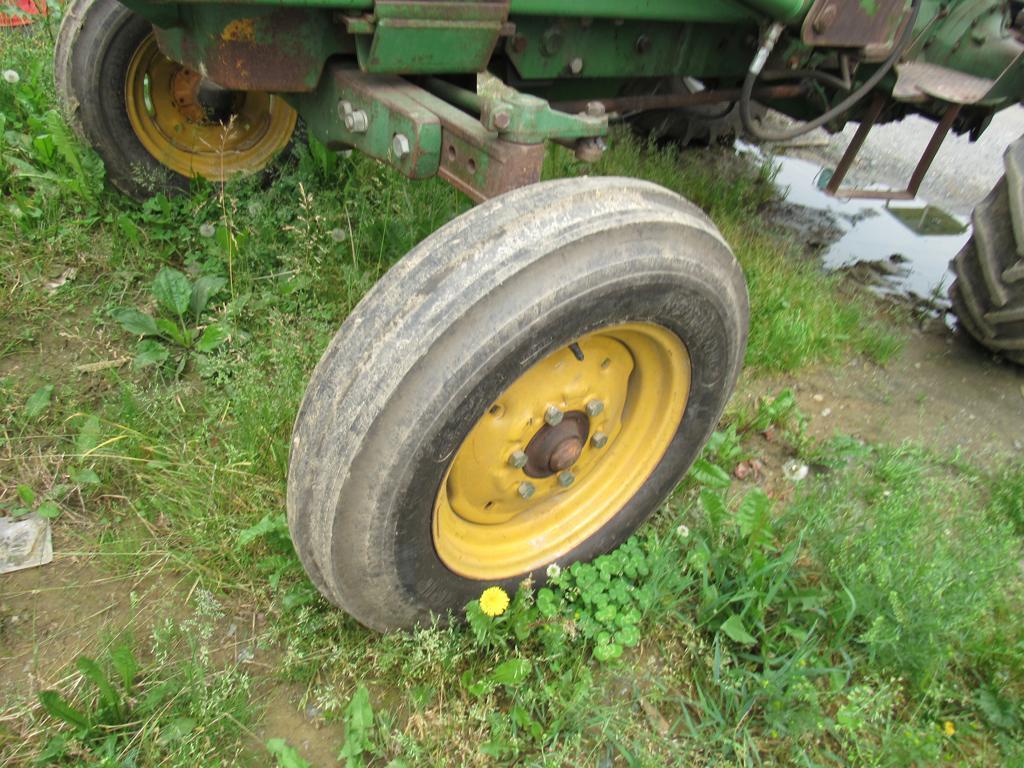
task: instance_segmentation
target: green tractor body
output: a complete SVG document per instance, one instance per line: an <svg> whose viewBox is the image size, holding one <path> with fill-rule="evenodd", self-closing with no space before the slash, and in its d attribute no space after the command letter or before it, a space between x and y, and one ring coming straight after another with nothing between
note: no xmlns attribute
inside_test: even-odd
<svg viewBox="0 0 1024 768"><path fill-rule="evenodd" d="M277 0L272 3L153 2L130 0L125 4L154 24L161 51L225 89L279 93L296 107L312 134L330 147L354 148L393 165L412 179L441 174L479 200L537 179L541 154L528 148L548 140L580 144L581 156L594 155L594 138L606 131L606 115L739 101L740 87L752 66L764 67L752 97L799 120L813 118L836 104L883 65L909 21L914 27L900 58L873 90L888 97L881 119L895 119L916 111L937 120L956 106L953 131L981 133L993 112L1017 102L1024 93L1020 34L1011 22L1012 4L967 0L960 2L920 1L920 8L890 0L757 0L708 3L691 0L651 0L636 3L515 0L478 2L419 0ZM866 97L828 122L830 129L862 117L871 100ZM768 60L757 62L764 29L782 25ZM477 94L475 75L489 72L502 82L485 97ZM673 80L699 81L702 90L666 88Z"/></svg>

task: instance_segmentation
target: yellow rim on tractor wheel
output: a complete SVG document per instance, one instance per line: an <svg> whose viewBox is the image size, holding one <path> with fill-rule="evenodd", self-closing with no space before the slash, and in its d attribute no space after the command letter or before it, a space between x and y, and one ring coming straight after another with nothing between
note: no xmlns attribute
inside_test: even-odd
<svg viewBox="0 0 1024 768"><path fill-rule="evenodd" d="M474 426L457 451L436 497L432 526L435 549L445 566L464 577L481 580L498 580L533 570L568 554L607 524L643 486L668 448L681 423L690 388L690 357L679 337L663 327L648 323L630 323L597 330L537 362L499 396Z"/></svg>
<svg viewBox="0 0 1024 768"><path fill-rule="evenodd" d="M145 149L160 163L174 172L190 178L197 176L216 181L223 181L235 174L259 172L289 143L297 122L297 113L280 98L266 93L224 91L204 80L201 75L170 60L159 51L154 35L149 35L137 48L129 64L125 86L127 113L130 124Z"/></svg>

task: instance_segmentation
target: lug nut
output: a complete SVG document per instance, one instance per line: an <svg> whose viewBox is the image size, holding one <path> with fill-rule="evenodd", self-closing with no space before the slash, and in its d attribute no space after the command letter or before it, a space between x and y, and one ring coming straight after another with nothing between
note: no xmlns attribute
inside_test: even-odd
<svg viewBox="0 0 1024 768"><path fill-rule="evenodd" d="M401 160L410 154L411 150L409 139L403 133L398 133L393 137L392 146L392 151L396 160Z"/></svg>
<svg viewBox="0 0 1024 768"><path fill-rule="evenodd" d="M519 486L517 491L519 496L524 499L528 499L535 493L535 488L533 484L529 482L522 482Z"/></svg>
<svg viewBox="0 0 1024 768"><path fill-rule="evenodd" d="M513 468L520 469L525 466L528 460L527 454L521 450L515 450L509 457L508 462Z"/></svg>
<svg viewBox="0 0 1024 768"><path fill-rule="evenodd" d="M369 124L369 120L365 111L361 110L352 110L345 114L344 120L346 129L353 133L359 134L364 133L368 130Z"/></svg>
<svg viewBox="0 0 1024 768"><path fill-rule="evenodd" d="M608 443L608 437L605 433L598 431L591 437L591 444L594 449L601 449Z"/></svg>
<svg viewBox="0 0 1024 768"><path fill-rule="evenodd" d="M594 418L604 411L604 407L603 402L599 400L592 400L586 404L586 411L589 417Z"/></svg>
<svg viewBox="0 0 1024 768"><path fill-rule="evenodd" d="M573 483L575 479L575 475L570 471L567 470L562 472L558 476L558 483L563 487L568 487Z"/></svg>
<svg viewBox="0 0 1024 768"><path fill-rule="evenodd" d="M562 422L564 415L561 410L554 406L549 406L546 411L544 416L546 423L552 426L556 426Z"/></svg>

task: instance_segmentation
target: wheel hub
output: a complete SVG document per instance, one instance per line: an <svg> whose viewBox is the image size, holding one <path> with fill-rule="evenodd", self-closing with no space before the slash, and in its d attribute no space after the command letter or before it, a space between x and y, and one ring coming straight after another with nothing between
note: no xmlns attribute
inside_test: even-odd
<svg viewBox="0 0 1024 768"><path fill-rule="evenodd" d="M204 78L199 72L180 65L163 56L152 35L142 41L130 60L125 80L125 101L128 120L143 147L162 165L186 177L200 176L212 180L225 180L236 173L249 173L261 170L288 144L296 125L297 115L283 100L270 94L227 90Z"/></svg>
<svg viewBox="0 0 1024 768"><path fill-rule="evenodd" d="M452 570L472 579L506 578L550 562L573 550L615 515L649 477L677 431L689 391L689 355L676 335L649 322L612 326L586 335L570 346L559 348L524 372L487 408L456 452L438 492L434 516L434 544L440 558Z"/></svg>
<svg viewBox="0 0 1024 768"><path fill-rule="evenodd" d="M527 476L535 478L544 478L568 469L578 461L589 436L590 424L588 416L581 411L574 411L566 414L560 423L554 426L547 424L538 431L525 449L527 463L522 469Z"/></svg>

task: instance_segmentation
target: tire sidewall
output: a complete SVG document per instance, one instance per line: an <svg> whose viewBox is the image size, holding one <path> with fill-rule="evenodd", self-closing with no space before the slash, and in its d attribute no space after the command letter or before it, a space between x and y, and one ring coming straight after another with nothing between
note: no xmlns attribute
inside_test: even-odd
<svg viewBox="0 0 1024 768"><path fill-rule="evenodd" d="M96 0L86 11L84 26L72 49L70 62L72 82L79 104L78 108L83 131L90 143L104 161L109 179L118 189L137 199L143 199L159 191L187 191L190 179L167 168L143 146L129 120L126 99L127 75L132 58L142 43L152 32L152 26L145 19L113 0Z"/></svg>
<svg viewBox="0 0 1024 768"><path fill-rule="evenodd" d="M418 442L407 445L391 466L381 466L381 450L363 451L355 459L351 476L366 487L337 499L336 522L356 513L351 500L376 495L370 507L389 510L372 524L376 552L359 551L350 535L352 520L333 527L330 564L343 583L354 577L353 570L396 574L407 616L395 617L402 624L427 621L479 596L482 588L497 583L511 590L528 575L537 585L545 582L545 566L499 581L481 581L462 577L445 566L434 549L432 522L436 495L454 454L480 416L508 386L538 360L592 331L624 322L650 322L673 331L686 345L691 361L691 388L684 416L664 456L640 490L600 530L556 561L561 567L594 557L622 543L670 494L707 439L731 393L745 344L745 291L743 312L734 312L715 283L691 255L682 261L669 244L670 237L629 232L623 234L619 247L631 251L628 260L645 268L632 274L600 260L609 242L579 241L547 255L502 288L507 298L493 300L495 307L520 306L522 321L503 324L467 314L450 336L471 339L463 355L433 356L429 386L414 374L400 386L388 407L396 409L394 419L418 419ZM553 281L578 273L578 280L565 279L558 302L529 299L529 284L545 271ZM731 261L732 257L718 239L696 236L676 249L688 253L703 244ZM421 395L428 389L438 394L428 403ZM384 484L384 492L366 485L367 480ZM394 430L382 422L379 432L394 435ZM476 306L487 308L486 298Z"/></svg>

